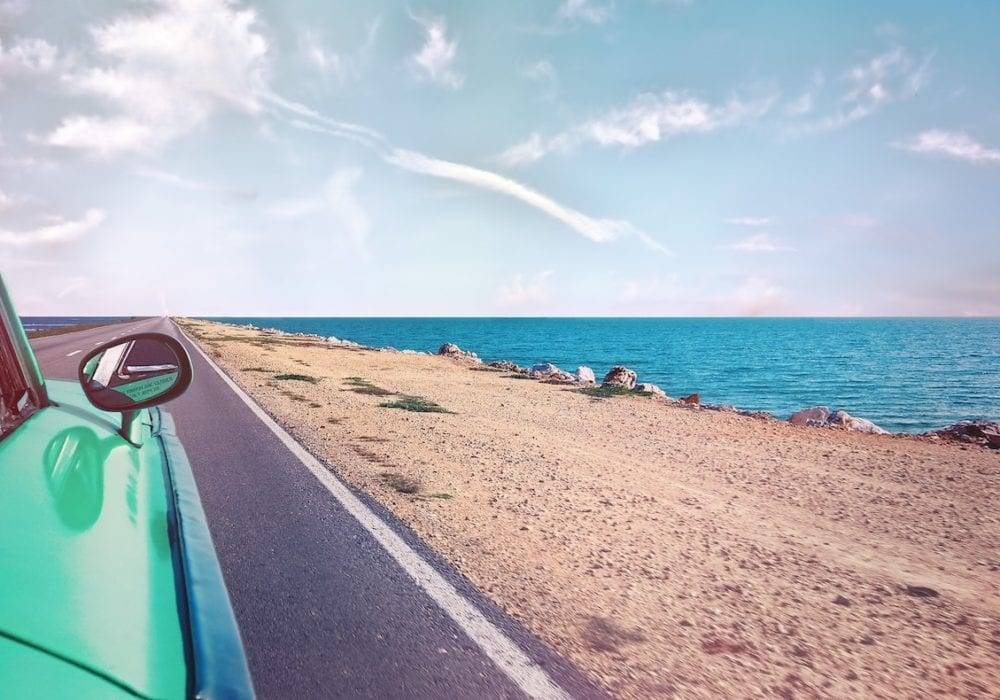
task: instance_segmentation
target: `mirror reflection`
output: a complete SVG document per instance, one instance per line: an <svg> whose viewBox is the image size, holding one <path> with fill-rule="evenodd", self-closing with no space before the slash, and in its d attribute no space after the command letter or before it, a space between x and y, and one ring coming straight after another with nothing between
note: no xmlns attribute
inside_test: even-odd
<svg viewBox="0 0 1000 700"><path fill-rule="evenodd" d="M101 408L108 410L127 410L146 401L153 400L170 392L180 379L180 361L172 347L154 338L139 338L113 346L97 354L87 362L83 369L84 387L91 401Z"/></svg>

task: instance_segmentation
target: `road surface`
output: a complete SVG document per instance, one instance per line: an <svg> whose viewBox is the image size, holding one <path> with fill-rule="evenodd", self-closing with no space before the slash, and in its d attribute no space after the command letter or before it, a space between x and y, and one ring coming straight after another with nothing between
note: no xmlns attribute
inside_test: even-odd
<svg viewBox="0 0 1000 700"><path fill-rule="evenodd" d="M466 605L484 620L469 635L456 621L455 605L443 604L432 585L418 584L357 515L307 468L303 461L229 385L203 355L166 319L154 318L32 340L45 377L76 379L80 358L96 345L127 333L158 330L179 337L191 353L195 380L186 394L167 404L191 463L245 646L256 690L261 698L359 697L522 697L527 694L584 697L601 695L580 674L499 611L400 522L362 493L354 494L377 522L385 523L415 556L418 566L428 563L459 594L458 609ZM533 683L496 659L504 657L504 649L513 649L551 685Z"/></svg>

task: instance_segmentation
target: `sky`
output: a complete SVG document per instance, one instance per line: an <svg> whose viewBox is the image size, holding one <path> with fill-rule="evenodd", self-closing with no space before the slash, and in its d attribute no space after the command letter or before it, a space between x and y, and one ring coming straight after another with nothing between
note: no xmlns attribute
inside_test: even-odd
<svg viewBox="0 0 1000 700"><path fill-rule="evenodd" d="M80 0L58 3L0 0L0 268L22 314L631 316L635 315L1000 315L1000 3L653 0L565 0L486 3L196 0Z"/></svg>

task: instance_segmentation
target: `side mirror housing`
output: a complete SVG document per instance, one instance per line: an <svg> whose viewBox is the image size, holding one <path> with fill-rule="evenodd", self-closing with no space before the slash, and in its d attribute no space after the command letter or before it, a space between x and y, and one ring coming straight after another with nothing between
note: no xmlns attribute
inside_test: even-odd
<svg viewBox="0 0 1000 700"><path fill-rule="evenodd" d="M88 400L100 410L123 413L121 435L130 441L132 424L139 410L166 402L182 394L192 382L192 368L190 358L180 342L168 335L159 333L138 333L118 338L95 348L84 356L79 366L79 381Z"/></svg>

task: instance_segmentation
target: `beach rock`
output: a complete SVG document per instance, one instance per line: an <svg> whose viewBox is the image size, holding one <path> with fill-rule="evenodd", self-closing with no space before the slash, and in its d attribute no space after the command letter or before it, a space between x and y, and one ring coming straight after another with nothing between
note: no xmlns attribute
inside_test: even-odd
<svg viewBox="0 0 1000 700"><path fill-rule="evenodd" d="M623 366L614 366L606 375L603 380L602 386L609 386L618 387L630 390L635 388L637 377L635 372Z"/></svg>
<svg viewBox="0 0 1000 700"><path fill-rule="evenodd" d="M585 366L581 366L576 369L575 375L578 382L594 384L596 383L596 377L593 370L590 368Z"/></svg>
<svg viewBox="0 0 1000 700"><path fill-rule="evenodd" d="M789 417L788 422L796 425L811 426L819 427L824 426L831 413L830 408L823 406L817 406L798 411L794 413Z"/></svg>
<svg viewBox="0 0 1000 700"><path fill-rule="evenodd" d="M444 343L439 349L437 354L441 356L445 356L450 358L471 361L477 364L482 362L476 353L469 351L464 351L456 345L452 343Z"/></svg>
<svg viewBox="0 0 1000 700"><path fill-rule="evenodd" d="M940 429L935 430L922 434L926 437L938 438L951 441L975 444L995 449L1000 449L1000 422L980 420L972 420L959 422Z"/></svg>
<svg viewBox="0 0 1000 700"><path fill-rule="evenodd" d="M700 402L700 395L697 393L693 393L693 394L683 397L680 400L682 403L690 405L698 405Z"/></svg>
<svg viewBox="0 0 1000 700"><path fill-rule="evenodd" d="M572 374L563 370L551 363L541 363L533 366L530 370L529 374L532 378L540 380L562 383L572 383L576 381L576 377Z"/></svg>
<svg viewBox="0 0 1000 700"><path fill-rule="evenodd" d="M661 388L654 384L650 383L638 383L635 388L635 391L652 394L656 396L666 398L667 396L665 392Z"/></svg>
<svg viewBox="0 0 1000 700"><path fill-rule="evenodd" d="M502 360L500 361L495 361L488 363L488 366L494 368L513 373L519 373L523 371L522 368L513 362L506 360Z"/></svg>
<svg viewBox="0 0 1000 700"><path fill-rule="evenodd" d="M827 420L827 426L850 431L874 434L887 434L889 433L869 420L853 416L841 410L832 413Z"/></svg>
<svg viewBox="0 0 1000 700"><path fill-rule="evenodd" d="M532 366L530 370L532 375L538 374L544 376L561 372L562 370L552 363L541 363Z"/></svg>
<svg viewBox="0 0 1000 700"><path fill-rule="evenodd" d="M853 416L845 411L839 410L831 412L829 408L824 406L817 406L798 411L790 416L788 420L792 424L805 426L834 428L848 431L875 434L887 434L889 433L869 420Z"/></svg>

